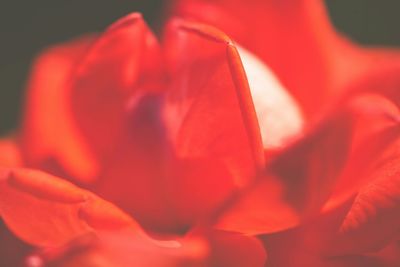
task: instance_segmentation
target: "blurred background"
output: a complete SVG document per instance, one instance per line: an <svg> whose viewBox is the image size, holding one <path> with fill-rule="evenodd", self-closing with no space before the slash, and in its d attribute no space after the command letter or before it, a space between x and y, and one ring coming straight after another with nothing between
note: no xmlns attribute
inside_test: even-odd
<svg viewBox="0 0 400 267"><path fill-rule="evenodd" d="M108 25L120 17L133 11L141 11L151 26L155 27L160 19L162 7L169 0L39 0L35 1L19 0L3 0L0 6L0 135L4 134L17 127L20 113L26 79L30 65L34 56L41 50L51 44L65 41L75 36L88 32L97 32L102 30ZM327 0L327 5L334 24L339 30L345 33L357 42L368 45L378 45L400 46L400 0Z"/></svg>

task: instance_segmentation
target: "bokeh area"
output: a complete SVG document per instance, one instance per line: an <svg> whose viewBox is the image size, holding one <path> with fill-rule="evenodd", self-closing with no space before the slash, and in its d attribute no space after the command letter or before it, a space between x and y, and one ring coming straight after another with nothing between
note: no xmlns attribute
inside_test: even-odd
<svg viewBox="0 0 400 267"><path fill-rule="evenodd" d="M17 127L23 98L24 87L31 62L35 55L48 45L65 41L73 37L89 32L98 32L120 17L133 11L140 11L152 27L157 28L161 20L163 6L168 5L168 0L41 0L37 1L17 0L7 0L2 2L0 9L0 135L6 134ZM354 40L367 45L380 45L400 46L400 18L398 14L400 9L400 0L326 0L333 21L337 28L348 35Z"/></svg>

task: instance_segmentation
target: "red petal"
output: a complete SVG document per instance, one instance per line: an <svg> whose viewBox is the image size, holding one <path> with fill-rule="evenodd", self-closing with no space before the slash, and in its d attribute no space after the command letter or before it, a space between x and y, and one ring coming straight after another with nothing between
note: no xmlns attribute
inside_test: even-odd
<svg viewBox="0 0 400 267"><path fill-rule="evenodd" d="M371 166L365 166L369 171L370 183L360 189L354 202L342 224L339 234L333 245L333 249L334 253L350 253L371 251L375 251L385 246L391 241L396 240L400 223L400 165L398 149L400 144L398 140L391 144L384 154L378 155L380 160Z"/></svg>
<svg viewBox="0 0 400 267"><path fill-rule="evenodd" d="M304 138L288 148L267 166L267 172L233 200L227 203L224 214L220 217L217 224L218 228L250 234L256 234L274 232L296 226L304 216L308 216L311 211L315 212L326 199L330 192L333 183L344 166L349 147L348 143L351 132L351 124L348 117L338 116L319 125Z"/></svg>
<svg viewBox="0 0 400 267"><path fill-rule="evenodd" d="M369 180L365 168L365 164L369 165L373 163L377 153L381 153L384 148L391 144L399 128L393 129L398 111L390 101L377 101L379 98L364 95L360 95L349 100L325 118L321 123L302 138L276 156L268 165L265 175L257 180L242 193L228 201L224 208L220 210L217 227L228 230L252 234L273 232L296 226L301 220L317 214L322 206L333 192L326 211L342 203L358 190L359 186ZM372 142L373 137L377 140Z"/></svg>
<svg viewBox="0 0 400 267"><path fill-rule="evenodd" d="M62 244L84 233L107 229L118 229L126 227L133 227L138 229L138 227L129 217L109 203L104 201L87 191L78 188L69 183L51 175L34 170L20 169L2 169L0 179L0 213L5 222L12 231L22 239L29 243L40 246L52 246Z"/></svg>
<svg viewBox="0 0 400 267"><path fill-rule="evenodd" d="M24 258L31 249L31 247L17 238L17 237L10 232L0 219L0 264L3 266L22 266Z"/></svg>
<svg viewBox="0 0 400 267"><path fill-rule="evenodd" d="M183 0L176 6L177 14L207 22L218 27L231 36L234 40L259 56L270 66L286 86L299 101L308 115L326 100L330 90L329 86L331 75L329 62L336 58L330 54L332 50L336 54L334 49L337 41L333 34L321 1L308 1L296 0L289 3L269 0L264 1L252 0L248 2L225 0L213 2L198 0L187 1ZM319 100L317 105L315 99Z"/></svg>
<svg viewBox="0 0 400 267"><path fill-rule="evenodd" d="M189 225L208 214L226 198L235 187L233 183L232 174L236 179L236 183L243 185L252 179L263 160L261 140L256 119L247 84L239 59L226 38L219 33L215 33L219 39L215 40L210 36L212 30L199 25L187 25L182 22L175 22L170 26L166 43L167 60L171 84L165 100L161 98L165 95L147 95L137 91L130 104L129 116L125 133L114 148L114 152L105 164L104 178L100 179L95 190L134 215L146 227L160 231L184 231ZM206 71L212 68L220 73L217 77L214 73ZM210 186L212 186L213 196L209 197ZM210 50L201 49L201 45L206 45ZM191 56L187 57L187 51L191 51ZM187 91L187 96L179 96ZM192 103L192 97L196 97L196 101ZM204 84L203 91L198 87ZM208 51L205 55L202 51Z"/></svg>
<svg viewBox="0 0 400 267"><path fill-rule="evenodd" d="M224 266L240 267L245 266L253 267L264 266L266 255L263 247L260 241L253 237L249 237L238 234L225 232L213 231L205 235L190 236L183 239L178 239L163 241L148 240L139 238L132 232L106 232L101 234L97 240L89 236L85 236L66 246L56 249L44 251L36 256L31 258L30 261L40 261L53 266L87 266L96 263L96 266L136 266L140 267L155 266L188 267L213 266L217 267Z"/></svg>
<svg viewBox="0 0 400 267"><path fill-rule="evenodd" d="M324 1L318 0L295 0L290 2L269 0L252 0L248 1L230 0L207 1L203 0L176 0L172 8L174 14L186 17L197 19L214 25L222 30L242 45L262 58L274 71L286 86L300 102L304 109L306 114L310 116L317 114L321 107L344 89L348 84L361 77L368 76L377 69L390 65L400 64L399 52L387 49L369 49L359 48L335 32L329 20L328 13L324 6ZM318 104L314 100L318 98Z"/></svg>
<svg viewBox="0 0 400 267"><path fill-rule="evenodd" d="M117 232L103 232L95 238L91 235L83 236L75 240L66 246L53 249L45 250L27 259L33 267L35 262L39 262L43 263L47 266L80 266L129 267L131 266L144 267L150 266L175 267L179 266L186 267L204 266L204 262L208 252L208 248L205 241L194 239L185 240L179 239L160 241L153 240L149 238L144 238L131 231L121 231Z"/></svg>
<svg viewBox="0 0 400 267"><path fill-rule="evenodd" d="M259 128L246 77L237 52L231 41L224 34L209 26L175 20L169 26L165 41L168 72L171 78L171 87L168 92L165 112L167 125L173 145L179 158L203 158L223 161L234 176L236 183L241 187L254 178L256 171L260 169L263 163L262 145Z"/></svg>
<svg viewBox="0 0 400 267"><path fill-rule="evenodd" d="M31 75L28 89L25 113L21 132L21 147L23 156L28 166L41 166L43 161L53 158L65 164L69 171L75 174L81 175L82 173L91 172L92 164L88 159L83 145L77 137L76 131L71 125L70 114L66 106L66 102L68 90L67 81L70 76L71 71L77 62L92 43L94 39L93 37L85 37L65 44L55 46L45 51L35 62Z"/></svg>
<svg viewBox="0 0 400 267"><path fill-rule="evenodd" d="M211 255L208 266L218 267L221 266L240 267L244 266L253 267L260 267L265 266L265 262L267 261L267 255L261 242L257 238L243 235L237 233L221 231L214 231L210 233Z"/></svg>
<svg viewBox="0 0 400 267"><path fill-rule="evenodd" d="M367 94L357 98L353 103L354 117L355 117L354 126L355 130L352 140L352 151L349 157L346 168L337 181L331 197L324 207L325 210L329 209L346 201L349 197L357 192L359 188L369 182L370 175L369 174L370 168L376 161L381 153L386 149L393 144L400 132L400 127L398 127L398 120L400 117L399 109L389 100L378 95L371 95Z"/></svg>
<svg viewBox="0 0 400 267"><path fill-rule="evenodd" d="M0 166L5 167L17 167L21 165L22 163L21 154L20 149L16 142L13 138L7 138L5 139L0 139Z"/></svg>
<svg viewBox="0 0 400 267"><path fill-rule="evenodd" d="M94 189L97 193L122 207L136 218L143 226L154 231L174 231L183 232L191 225L206 216L228 196L232 193L235 187L232 177L222 161L203 159L176 159L171 151L165 136L165 132L160 116L160 99L154 96L138 97L136 104L132 109L129 128L116 149L115 154L106 162L103 175L99 180ZM209 194L211 188L214 194Z"/></svg>
<svg viewBox="0 0 400 267"><path fill-rule="evenodd" d="M149 88L158 85L159 77L158 69L160 56L157 41L147 27L140 14L134 13L121 19L111 26L94 44L80 63L75 69L71 79L71 87L70 104L76 124L81 132L83 139L94 157L100 165L108 159L126 130L126 124L129 114L129 102L133 93L137 91L146 92L160 88Z"/></svg>

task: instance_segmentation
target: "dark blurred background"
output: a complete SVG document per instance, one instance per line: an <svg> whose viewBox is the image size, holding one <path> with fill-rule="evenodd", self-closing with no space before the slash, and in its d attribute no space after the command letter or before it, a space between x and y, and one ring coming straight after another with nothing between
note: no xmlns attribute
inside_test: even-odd
<svg viewBox="0 0 400 267"><path fill-rule="evenodd" d="M32 58L42 49L50 44L61 42L83 33L101 31L108 25L120 17L133 11L141 11L151 26L156 26L161 15L162 6L166 4L168 0L40 0L33 1L27 0L2 0L0 6L0 134L6 133L17 126L23 97L24 86ZM395 46L400 46L400 0L326 0L333 22L339 30L345 33L354 40L363 44L372 45L377 44Z"/></svg>

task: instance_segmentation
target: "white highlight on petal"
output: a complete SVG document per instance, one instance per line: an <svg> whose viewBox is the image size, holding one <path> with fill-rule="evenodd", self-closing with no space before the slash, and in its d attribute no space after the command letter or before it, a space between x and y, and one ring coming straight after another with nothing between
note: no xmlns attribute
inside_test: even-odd
<svg viewBox="0 0 400 267"><path fill-rule="evenodd" d="M296 101L287 91L274 74L259 58L240 46L236 45L244 67L247 77L261 132L264 149L274 149L284 146L288 139L289 139L302 131L304 119L301 110Z"/></svg>

